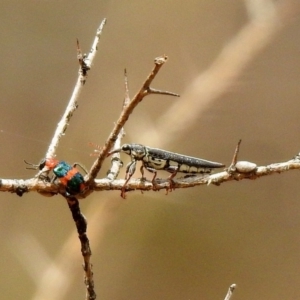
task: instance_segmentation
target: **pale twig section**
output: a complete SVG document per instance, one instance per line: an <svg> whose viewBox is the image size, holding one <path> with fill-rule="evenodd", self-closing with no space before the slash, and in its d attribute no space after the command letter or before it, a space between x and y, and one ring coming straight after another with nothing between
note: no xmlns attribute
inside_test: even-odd
<svg viewBox="0 0 300 300"><path fill-rule="evenodd" d="M68 126L71 118L78 106L77 101L83 87L83 76L91 66L96 54L97 46L99 42L102 30L106 22L105 18L101 23L100 27L97 30L95 38L91 49L88 56L86 56L83 60L88 69L87 68L83 73L82 69L82 63L80 67L77 81L71 97L64 113L61 119L58 124L55 132L46 154L45 158L50 158L54 157L60 140L65 133ZM85 76L86 77L87 73Z"/></svg>
<svg viewBox="0 0 300 300"><path fill-rule="evenodd" d="M236 81L248 65L256 58L258 54L270 44L283 28L292 22L299 13L300 7L300 1L290 0L284 0L282 1L274 1L274 5L265 5L263 14L248 21L240 30L225 46L210 67L204 72L197 76L182 95L182 101L174 102L166 112L159 117L156 121L155 127L159 129L159 134L155 135L151 135L152 129L148 131L146 127L143 136L139 138L139 143L147 143L156 147L165 148L179 136L186 134L192 127L196 126L200 115L218 98L222 96ZM178 118L179 111L181 117Z"/></svg>
<svg viewBox="0 0 300 300"><path fill-rule="evenodd" d="M232 296L234 291L236 288L236 284L231 284L229 288L225 298L223 299L226 300L230 300Z"/></svg>
<svg viewBox="0 0 300 300"><path fill-rule="evenodd" d="M141 88L138 92L133 98L123 109L112 131L109 136L104 145L99 152L99 156L93 165L89 173L86 177L86 181L88 185L93 185L93 182L101 168L103 162L107 156L108 152L112 147L117 139L124 125L129 118L134 109L147 95L156 94L175 96L180 96L177 94L172 92L157 90L150 87L150 85L161 68L167 60L167 56L165 54L164 56L158 57L154 60L154 66L152 70L144 82Z"/></svg>
<svg viewBox="0 0 300 300"><path fill-rule="evenodd" d="M104 19L101 23L98 29L97 30L95 38L90 51L88 55L86 56L85 61L86 64L89 69L91 68L93 62L97 52L98 48L98 46L102 32L103 29L105 24L106 24L106 19Z"/></svg>
<svg viewBox="0 0 300 300"><path fill-rule="evenodd" d="M112 155L111 162L111 166L107 174L106 178L112 181L116 179L119 173L120 169L123 165L123 164L120 158L120 153L116 153ZM124 73L124 81L125 93L123 105L123 109L127 106L129 105L130 101L129 89L128 82L127 71L125 68ZM113 148L117 148L121 147L121 141L123 137L125 134L124 128L122 127L114 144Z"/></svg>

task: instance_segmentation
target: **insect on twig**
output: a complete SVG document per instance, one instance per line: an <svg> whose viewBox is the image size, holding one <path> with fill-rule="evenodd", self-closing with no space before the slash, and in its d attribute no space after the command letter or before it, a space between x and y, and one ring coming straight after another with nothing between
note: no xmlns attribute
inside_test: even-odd
<svg viewBox="0 0 300 300"><path fill-rule="evenodd" d="M142 165L140 169L142 175L142 179L145 179L143 168L155 174L152 179L153 189L155 189L155 179L157 174L157 170L164 170L172 174L168 178L170 185L170 189L172 189L172 180L176 175L179 172L190 174L199 174L210 173L212 169L224 167L225 165L221 163L206 160L171 152L156 148L153 148L139 144L124 144L119 148L109 152L107 156L119 152L123 152L131 156L131 160L126 167L126 171L125 182L121 191L121 196L125 198L126 185L135 172L137 161L141 161Z"/></svg>
<svg viewBox="0 0 300 300"><path fill-rule="evenodd" d="M26 169L32 169L41 171L46 167L49 171L52 170L55 176L52 178L51 182L54 182L58 178L63 186L65 187L66 191L65 196L77 195L77 194L81 193L86 190L86 186L82 175L76 167L78 164L86 173L86 170L78 163L76 163L72 166L64 161L59 161L54 158L47 158L49 159L44 159L37 165L30 163L25 160L23 161L30 166Z"/></svg>

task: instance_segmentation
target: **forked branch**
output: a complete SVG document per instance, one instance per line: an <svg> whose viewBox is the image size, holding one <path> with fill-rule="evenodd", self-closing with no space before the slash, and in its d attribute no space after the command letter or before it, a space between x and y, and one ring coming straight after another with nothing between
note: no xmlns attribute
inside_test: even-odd
<svg viewBox="0 0 300 300"><path fill-rule="evenodd" d="M136 106L143 100L145 96L152 94L158 94L175 96L179 97L179 95L175 93L164 91L156 90L151 88L150 85L162 66L167 60L167 56L166 55L159 57L154 60L154 66L151 72L146 79L138 93L134 96L132 100L124 106L120 116L104 145L100 151L97 159L94 163L89 173L86 177L86 181L88 185L92 185L94 180L99 172L104 161L109 151L113 146L121 131L124 125L133 111Z"/></svg>

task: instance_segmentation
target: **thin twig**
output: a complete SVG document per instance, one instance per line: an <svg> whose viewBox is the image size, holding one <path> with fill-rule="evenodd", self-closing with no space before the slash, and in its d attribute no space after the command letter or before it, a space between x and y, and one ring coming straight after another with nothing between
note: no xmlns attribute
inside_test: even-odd
<svg viewBox="0 0 300 300"><path fill-rule="evenodd" d="M86 64L85 59L86 59L86 55L84 54L82 54L79 43L79 41L77 38L77 58L79 62L80 67L79 72L81 84L84 85L86 81L87 77L87 73L90 69L90 67Z"/></svg>
<svg viewBox="0 0 300 300"><path fill-rule="evenodd" d="M108 138L99 154L98 159L94 163L89 173L86 177L86 181L88 185L91 185L101 168L102 164L108 153L117 139L119 134L130 115L133 111L136 106L142 101L144 97L152 93L151 88L150 90L150 85L162 66L167 60L167 56L163 56L159 57L154 60L154 67L153 69L146 79L142 87L139 91L127 105L122 111L120 116ZM171 93L173 95L179 95Z"/></svg>
<svg viewBox="0 0 300 300"><path fill-rule="evenodd" d="M104 26L105 25L107 20L105 19L104 18L100 25L98 29L97 30L95 38L93 44L89 53L85 59L85 62L88 67L91 68L98 49L98 46L100 39Z"/></svg>
<svg viewBox="0 0 300 300"><path fill-rule="evenodd" d="M94 282L93 278L92 265L90 262L91 255L92 255L90 247L89 240L86 233L87 229L87 223L85 218L83 214L81 213L78 200L74 197L70 198L71 197L67 198L68 205L72 213L73 219L76 225L77 230L79 239L81 244L81 251L84 261L83 267L85 274L84 278L84 282L86 286L86 300L92 300L96 299L96 295L94 289Z"/></svg>
<svg viewBox="0 0 300 300"><path fill-rule="evenodd" d="M113 153L111 160L112 164L110 169L107 174L106 178L110 180L115 180L117 177L119 173L120 169L123 165L123 164L120 158L120 154L119 153L115 153L114 155ZM128 82L127 71L125 68L124 73L124 80L125 94L123 104L123 110L130 102L129 89ZM123 126L122 128L115 143L114 144L114 148L119 148L121 145L121 141L125 133Z"/></svg>
<svg viewBox="0 0 300 300"><path fill-rule="evenodd" d="M71 118L78 106L77 103L78 98L83 87L82 80L82 72L80 67L79 75L74 89L71 98L63 115L57 127L53 137L46 154L45 158L50 158L55 156L55 153L61 138L65 133L68 126ZM104 26L106 22L105 18L101 23L101 24L96 33L96 36L89 54L85 59L84 57L84 62L88 69L90 69L92 63L95 56L101 33Z"/></svg>
<svg viewBox="0 0 300 300"><path fill-rule="evenodd" d="M149 88L148 91L149 94L153 94L166 95L172 96L179 97L179 94L167 91L160 90L152 88Z"/></svg>
<svg viewBox="0 0 300 300"><path fill-rule="evenodd" d="M241 141L241 138L238 142L238 143L235 150L231 165L234 165L232 166L236 165L239 151L242 139Z"/></svg>
<svg viewBox="0 0 300 300"><path fill-rule="evenodd" d="M120 153L116 153L112 155L111 160L111 166L108 172L107 173L106 178L112 181L116 179L119 173L120 169L123 165L123 164L120 158ZM125 94L123 104L123 109L122 107L123 111L130 102L129 89L128 85L128 81L127 72L125 68L124 73L124 78ZM114 148L119 148L121 145L121 141L125 134L124 128L122 127L114 144ZM101 153L102 148L101 146L90 143L90 145L97 148L94 151L99 154L97 156L99 156L100 151ZM95 156L93 153L92 156Z"/></svg>
<svg viewBox="0 0 300 300"><path fill-rule="evenodd" d="M228 290L227 294L224 300L230 300L236 287L236 284L232 284L232 286L231 284Z"/></svg>
<svg viewBox="0 0 300 300"><path fill-rule="evenodd" d="M246 174L252 173L257 169L257 165L255 163L247 161L238 161L238 156L240 148L241 142L242 140L240 139L236 147L232 161L230 165L226 170L228 173L233 174L238 172L239 173L244 173L242 174L248 173Z"/></svg>

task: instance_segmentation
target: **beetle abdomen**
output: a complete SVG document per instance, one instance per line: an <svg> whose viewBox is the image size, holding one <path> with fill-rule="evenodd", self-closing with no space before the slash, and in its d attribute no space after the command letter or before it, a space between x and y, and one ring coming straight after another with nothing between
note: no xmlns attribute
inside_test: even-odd
<svg viewBox="0 0 300 300"><path fill-rule="evenodd" d="M161 166L165 161L165 164L176 166L177 164L181 168L177 171L188 173L201 173L201 169L206 168L212 169L213 168L220 168L226 166L223 164L193 157L180 154L154 148L146 147L148 156L148 162L156 163L160 162Z"/></svg>

